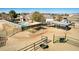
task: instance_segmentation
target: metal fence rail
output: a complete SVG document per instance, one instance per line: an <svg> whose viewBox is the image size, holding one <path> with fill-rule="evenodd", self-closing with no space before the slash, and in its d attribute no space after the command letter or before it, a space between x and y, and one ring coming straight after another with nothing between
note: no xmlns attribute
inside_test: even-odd
<svg viewBox="0 0 79 59"><path fill-rule="evenodd" d="M67 37L68 40L67 43L73 45L77 47L79 47L79 39L74 38L70 37Z"/></svg>
<svg viewBox="0 0 79 59"><path fill-rule="evenodd" d="M63 35L62 37L65 38L66 42L67 43L77 47L79 47L79 39L67 36L66 35L66 39ZM61 37L61 36L54 36L53 39L53 43L61 43L59 41Z"/></svg>
<svg viewBox="0 0 79 59"><path fill-rule="evenodd" d="M51 40L42 39L40 40L35 42L31 44L20 49L17 51L30 51L34 50L34 51L40 48L40 44L45 43L43 42L47 41L47 43L51 42Z"/></svg>
<svg viewBox="0 0 79 59"><path fill-rule="evenodd" d="M78 39L71 37L67 36L67 39L72 40L74 39L75 41L79 42L79 39Z"/></svg>

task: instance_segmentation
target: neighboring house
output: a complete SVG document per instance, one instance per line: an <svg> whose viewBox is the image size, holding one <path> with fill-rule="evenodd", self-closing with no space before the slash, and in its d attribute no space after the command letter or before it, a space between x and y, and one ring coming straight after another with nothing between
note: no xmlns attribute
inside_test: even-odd
<svg viewBox="0 0 79 59"><path fill-rule="evenodd" d="M52 24L54 20L55 19L46 19L46 22L48 26L52 26L54 24Z"/></svg>
<svg viewBox="0 0 79 59"><path fill-rule="evenodd" d="M61 21L54 21L54 19L46 19L46 21L47 25L54 26L67 28L72 24L68 19L65 18Z"/></svg>

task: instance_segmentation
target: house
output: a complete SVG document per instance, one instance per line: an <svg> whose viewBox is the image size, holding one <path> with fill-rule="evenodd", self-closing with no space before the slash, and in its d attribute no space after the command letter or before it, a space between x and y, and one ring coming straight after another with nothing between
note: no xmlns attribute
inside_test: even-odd
<svg viewBox="0 0 79 59"><path fill-rule="evenodd" d="M52 24L54 20L55 19L46 19L46 23L48 26L52 26L54 24Z"/></svg>
<svg viewBox="0 0 79 59"><path fill-rule="evenodd" d="M48 25L58 27L67 28L71 25L73 24L66 18L64 18L64 19L60 21L56 21L53 19L46 19L47 26Z"/></svg>

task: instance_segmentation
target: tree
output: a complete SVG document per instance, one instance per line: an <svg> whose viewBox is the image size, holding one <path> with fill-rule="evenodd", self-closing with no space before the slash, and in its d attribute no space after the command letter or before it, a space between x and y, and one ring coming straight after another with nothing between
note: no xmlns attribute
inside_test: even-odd
<svg viewBox="0 0 79 59"><path fill-rule="evenodd" d="M1 15L0 15L2 19L3 19L7 20L8 16L7 18L7 13L3 12L1 12Z"/></svg>
<svg viewBox="0 0 79 59"><path fill-rule="evenodd" d="M9 14L12 20L13 19L17 17L17 16L16 12L13 10L12 9L9 13Z"/></svg>
<svg viewBox="0 0 79 59"><path fill-rule="evenodd" d="M60 15L58 15L57 18L58 18L57 21L61 21L62 20L62 16Z"/></svg>
<svg viewBox="0 0 79 59"><path fill-rule="evenodd" d="M36 11L36 12L33 13L31 18L33 21L42 22L45 20L44 16L40 13Z"/></svg>
<svg viewBox="0 0 79 59"><path fill-rule="evenodd" d="M6 14L5 12L1 12L0 14L0 18L1 17Z"/></svg>
<svg viewBox="0 0 79 59"><path fill-rule="evenodd" d="M0 18L2 16L0 12Z"/></svg>
<svg viewBox="0 0 79 59"><path fill-rule="evenodd" d="M65 14L65 16L69 16L69 14Z"/></svg>
<svg viewBox="0 0 79 59"><path fill-rule="evenodd" d="M63 19L62 15L60 15L56 14L58 15L53 15L53 19L57 21L61 21Z"/></svg>
<svg viewBox="0 0 79 59"><path fill-rule="evenodd" d="M2 14L7 14L4 12L2 12Z"/></svg>

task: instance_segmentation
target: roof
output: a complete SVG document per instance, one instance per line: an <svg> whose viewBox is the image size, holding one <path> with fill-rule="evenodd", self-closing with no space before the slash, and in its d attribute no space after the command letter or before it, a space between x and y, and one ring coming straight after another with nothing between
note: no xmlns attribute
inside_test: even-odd
<svg viewBox="0 0 79 59"><path fill-rule="evenodd" d="M54 19L46 19L46 22L50 22L55 20Z"/></svg>
<svg viewBox="0 0 79 59"><path fill-rule="evenodd" d="M21 27L29 26L29 23L27 22L23 21L20 23L18 24L22 26Z"/></svg>
<svg viewBox="0 0 79 59"><path fill-rule="evenodd" d="M38 25L39 24L43 24L40 22L33 22L35 23L30 23L29 26Z"/></svg>

